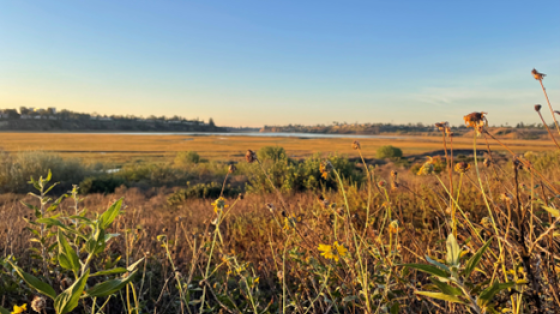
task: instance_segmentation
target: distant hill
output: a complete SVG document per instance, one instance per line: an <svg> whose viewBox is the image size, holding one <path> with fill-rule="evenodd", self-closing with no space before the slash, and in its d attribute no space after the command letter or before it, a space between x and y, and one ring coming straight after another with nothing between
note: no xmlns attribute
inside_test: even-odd
<svg viewBox="0 0 560 314"><path fill-rule="evenodd" d="M42 109L26 108L22 107L19 112L14 109L8 109L0 110L0 131L31 132L35 131L40 132L65 131L72 132L184 132L229 132L226 128L216 126L211 118L207 123L198 119L190 120L177 116L170 118L153 116L148 118L137 117L133 116L106 116L78 113L65 110L58 112L54 108Z"/></svg>

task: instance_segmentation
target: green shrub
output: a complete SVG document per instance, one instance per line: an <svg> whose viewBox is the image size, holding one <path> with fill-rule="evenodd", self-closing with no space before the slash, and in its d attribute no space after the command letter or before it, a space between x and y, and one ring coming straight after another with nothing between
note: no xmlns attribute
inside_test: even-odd
<svg viewBox="0 0 560 314"><path fill-rule="evenodd" d="M121 177L116 176L112 175L104 175L106 176L94 177L88 177L79 184L81 194L98 193L114 193L115 189L125 184L125 180Z"/></svg>
<svg viewBox="0 0 560 314"><path fill-rule="evenodd" d="M258 159L263 162L270 160L274 162L276 162L280 160L284 160L288 158L285 150L283 147L275 146L265 146L258 150L257 155Z"/></svg>
<svg viewBox="0 0 560 314"><path fill-rule="evenodd" d="M185 189L182 189L172 194L168 198L168 204L173 205L179 204L183 202L188 199L197 198L206 198L215 199L219 197L222 190L222 184L215 182L211 182L206 184L202 183L191 186ZM223 197L233 197L241 193L241 190L227 185L224 189Z"/></svg>
<svg viewBox="0 0 560 314"><path fill-rule="evenodd" d="M378 159L393 158L399 158L403 156L402 150L399 148L395 147L391 145L387 145L380 147L376 152L376 156Z"/></svg>
<svg viewBox="0 0 560 314"><path fill-rule="evenodd" d="M186 151L182 152L178 152L175 157L174 162L176 165L183 166L187 165L198 164L200 161L200 157L198 153L191 151Z"/></svg>
<svg viewBox="0 0 560 314"><path fill-rule="evenodd" d="M65 192L71 188L73 183L80 182L86 177L92 174L93 171L76 159L64 159L57 155L43 152L22 152L13 156L6 154L1 157L3 162L0 166L0 192L26 193L31 191L28 182L31 176L37 177L42 176L46 177L50 168L53 174L52 180L60 183L54 190Z"/></svg>

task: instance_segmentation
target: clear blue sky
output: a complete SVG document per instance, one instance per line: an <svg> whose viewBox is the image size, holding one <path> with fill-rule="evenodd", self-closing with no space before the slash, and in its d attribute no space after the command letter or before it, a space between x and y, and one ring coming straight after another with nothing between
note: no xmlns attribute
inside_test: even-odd
<svg viewBox="0 0 560 314"><path fill-rule="evenodd" d="M265 124L355 122L431 123L444 120L457 124L462 123L462 116L473 111L487 111L490 124L538 121L531 105L545 102L540 86L529 74L533 67L549 75L545 80L553 105L560 103L560 1L241 1L60 1L0 1L0 108L25 106L65 108L78 111L109 114L178 115L206 120L212 116L218 125L261 126Z"/></svg>

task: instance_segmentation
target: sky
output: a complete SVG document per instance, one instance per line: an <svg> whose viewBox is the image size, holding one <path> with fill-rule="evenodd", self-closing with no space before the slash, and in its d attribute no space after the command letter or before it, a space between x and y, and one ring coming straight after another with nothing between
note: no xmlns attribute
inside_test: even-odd
<svg viewBox="0 0 560 314"><path fill-rule="evenodd" d="M533 109L535 103L547 104L540 86L529 73L534 68L548 75L544 82L553 105L560 101L560 1L416 1L278 1L213 1L124 0L114 1L22 1L0 0L0 108L54 107L88 113L181 116L206 120L212 117L219 126L253 126L342 122L429 123L446 121L459 126L464 115L474 111L486 111L491 125L540 122Z"/></svg>

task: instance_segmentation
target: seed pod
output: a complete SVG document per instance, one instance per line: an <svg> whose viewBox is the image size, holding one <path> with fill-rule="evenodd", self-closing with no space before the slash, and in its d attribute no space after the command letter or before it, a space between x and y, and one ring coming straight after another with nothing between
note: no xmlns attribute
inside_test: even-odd
<svg viewBox="0 0 560 314"><path fill-rule="evenodd" d="M248 150L245 157L246 157L246 161L249 163L253 163L254 162L256 158L255 154L252 150Z"/></svg>
<svg viewBox="0 0 560 314"><path fill-rule="evenodd" d="M539 112L541 110L542 106L539 104L538 104L534 105L534 107L535 111Z"/></svg>
<svg viewBox="0 0 560 314"><path fill-rule="evenodd" d="M352 146L354 150L358 150L362 148L361 147L360 143L356 140L357 141L354 141Z"/></svg>

